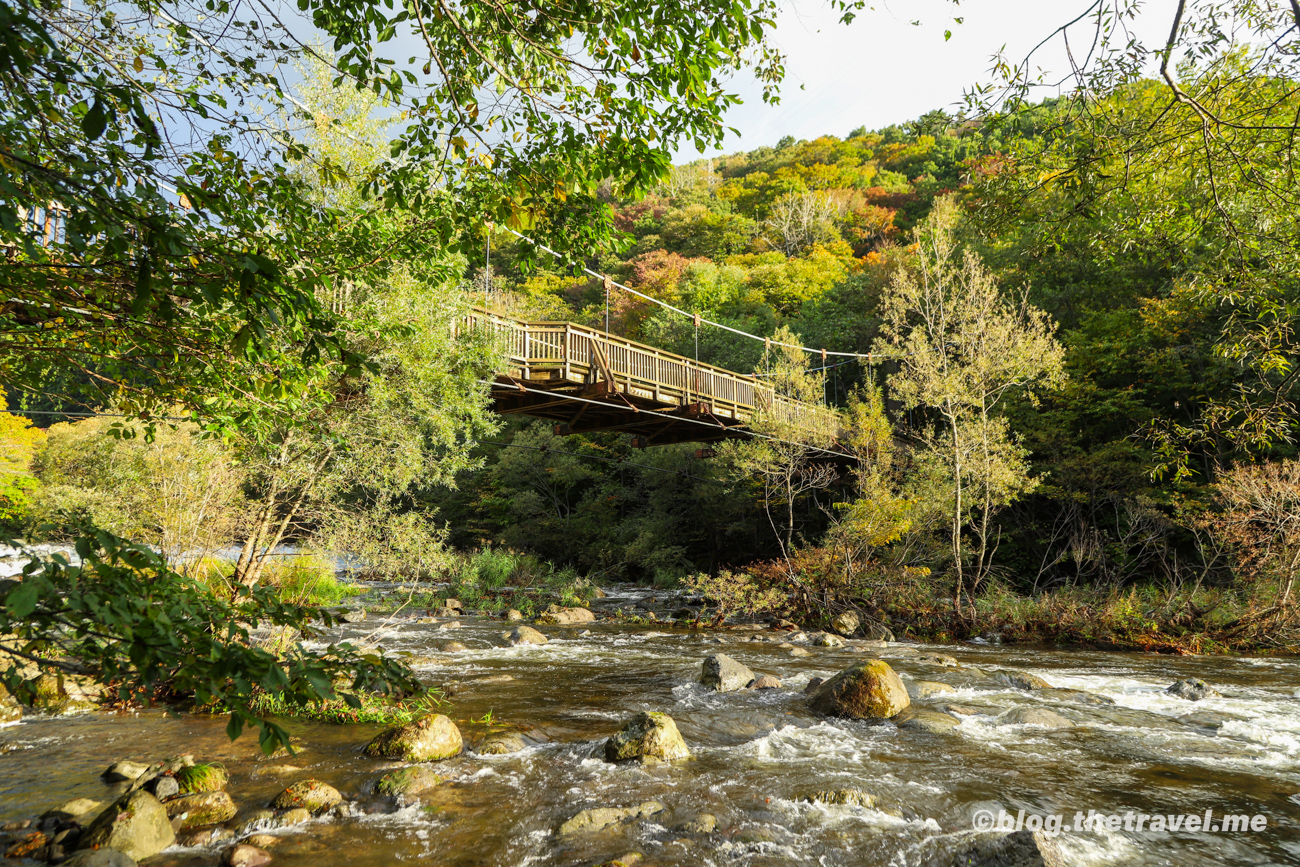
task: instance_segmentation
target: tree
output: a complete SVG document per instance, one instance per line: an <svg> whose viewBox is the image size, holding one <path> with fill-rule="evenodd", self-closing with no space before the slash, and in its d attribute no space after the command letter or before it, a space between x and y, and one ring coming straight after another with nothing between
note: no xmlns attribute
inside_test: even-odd
<svg viewBox="0 0 1300 867"><path fill-rule="evenodd" d="M1008 394L1056 386L1062 379L1062 349L1052 336L1052 321L1023 297L1011 300L1001 292L993 276L973 251L960 249L956 238L957 204L950 198L938 201L928 220L914 232L915 254L911 265L897 271L884 297L882 335L876 350L896 360L899 370L889 377L890 397L916 418L912 428L921 454L946 479L948 523L954 574L952 605L959 616L964 594L975 591L988 573L997 544L992 519L998 510L1034 487L1024 450L1000 413ZM968 548L964 538L967 526L974 535L974 548Z"/></svg>
<svg viewBox="0 0 1300 867"><path fill-rule="evenodd" d="M1232 624L1237 628L1294 618L1293 589L1300 574L1300 460L1291 459L1257 464L1238 464L1220 478L1215 487L1219 495L1221 510L1211 514L1208 526L1217 537L1234 551L1243 574L1250 577L1272 577L1277 583L1276 593L1271 605Z"/></svg>

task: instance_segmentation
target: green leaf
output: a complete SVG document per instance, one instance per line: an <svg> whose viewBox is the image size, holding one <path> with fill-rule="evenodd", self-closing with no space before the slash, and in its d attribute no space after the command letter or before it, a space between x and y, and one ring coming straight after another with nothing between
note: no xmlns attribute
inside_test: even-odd
<svg viewBox="0 0 1300 867"><path fill-rule="evenodd" d="M28 581L21 583L19 587L10 592L6 599L6 606L12 615L18 619L24 619L33 613L39 599L39 588L35 581Z"/></svg>
<svg viewBox="0 0 1300 867"><path fill-rule="evenodd" d="M81 121L82 131L90 141L94 141L102 135L107 124L107 117L102 100L97 95L91 107Z"/></svg>

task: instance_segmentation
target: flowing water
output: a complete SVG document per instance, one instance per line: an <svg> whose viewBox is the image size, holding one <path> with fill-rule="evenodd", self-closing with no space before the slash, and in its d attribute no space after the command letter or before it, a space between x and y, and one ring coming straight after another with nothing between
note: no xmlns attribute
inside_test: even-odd
<svg viewBox="0 0 1300 867"><path fill-rule="evenodd" d="M231 793L246 813L262 807L290 781L323 779L357 802L356 815L321 819L289 830L275 853L276 865L390 865L409 861L443 865L593 865L634 850L645 854L643 865L947 865L981 811L1073 816L1076 812L1265 815L1266 829L1225 834L1094 828L1056 838L1070 865L1245 865L1300 864L1300 660L1164 656L968 645L813 648L803 657L778 646L787 636L767 630L711 632L600 623L568 628L542 627L552 638L545 646L502 648L502 622L466 616L454 630L403 616L376 634L386 651L411 653L418 672L454 691L450 713L471 743L502 726L523 733L529 748L507 756L466 755L440 764L453 781L395 812L369 795L369 785L390 764L368 759L359 750L379 728L288 722L302 748L293 758L262 759L252 737L229 743L223 719L156 712L26 720L0 732L0 821L28 817L75 797L106 798L114 791L97 776L114 759L147 761L182 752L225 763L231 774ZM881 656L906 679L946 682L957 690L916 706L958 703L981 711L944 735L814 716L801 691L811 677L827 677L869 654ZM647 709L672 715L695 757L672 765L612 766L592 753L632 715ZM1059 686L1107 696L1115 705L1095 706L992 684L965 670L918 662L917 651L949 654L965 666L1029 671ZM702 658L717 651L783 680L784 689L712 694L695 685ZM559 837L557 826L583 808L632 806L650 799L669 808L655 817L584 835ZM801 800L809 791L858 788L902 807L902 818L859 806L835 806ZM996 713L1018 705L1046 706L1077 723L1061 731L995 723ZM1193 703L1164 693L1170 682L1199 676L1223 695ZM220 847L167 850L156 864L215 864ZM717 816L717 831L700 836L673 829L701 811ZM340 628L340 635L356 639L375 633L373 618ZM645 594L627 590L600 603L629 607ZM1217 714L1218 728L1178 718L1194 712ZM466 653L439 652L450 639L470 646Z"/></svg>

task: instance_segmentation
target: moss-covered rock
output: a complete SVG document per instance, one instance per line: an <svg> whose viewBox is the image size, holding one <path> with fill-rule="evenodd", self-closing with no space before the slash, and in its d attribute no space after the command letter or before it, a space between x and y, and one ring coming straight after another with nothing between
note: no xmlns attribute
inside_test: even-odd
<svg viewBox="0 0 1300 867"><path fill-rule="evenodd" d="M666 714L657 712L643 712L634 717L624 728L606 742L604 750L605 760L612 762L639 761L643 763L658 761L672 761L689 758L691 754L671 717Z"/></svg>
<svg viewBox="0 0 1300 867"><path fill-rule="evenodd" d="M485 755L503 755L518 752L527 748L527 743L520 735L510 732L500 732L489 735L476 749L477 753Z"/></svg>
<svg viewBox="0 0 1300 867"><path fill-rule="evenodd" d="M871 659L854 665L822 684L810 699L811 710L826 715L857 719L880 720L894 716L910 705L910 698L901 680L889 665L881 660Z"/></svg>
<svg viewBox="0 0 1300 867"><path fill-rule="evenodd" d="M271 809L281 810L304 809L314 814L322 812L342 802L342 796L334 787L317 780L307 780L291 785L274 798L270 804Z"/></svg>
<svg viewBox="0 0 1300 867"><path fill-rule="evenodd" d="M430 768L416 765L387 772L377 780L374 789L376 794L389 797L414 796L433 789L442 784L447 778L436 773Z"/></svg>
<svg viewBox="0 0 1300 867"><path fill-rule="evenodd" d="M392 759L416 763L442 760L459 755L463 748L463 737L454 722L443 714L431 714L411 723L388 729L373 739L365 748L366 755L376 758Z"/></svg>
<svg viewBox="0 0 1300 867"><path fill-rule="evenodd" d="M218 824L233 819L238 811L231 797L225 791L214 791L179 795L164 802L164 807L169 818L175 819L180 818L180 830L191 830L205 825Z"/></svg>

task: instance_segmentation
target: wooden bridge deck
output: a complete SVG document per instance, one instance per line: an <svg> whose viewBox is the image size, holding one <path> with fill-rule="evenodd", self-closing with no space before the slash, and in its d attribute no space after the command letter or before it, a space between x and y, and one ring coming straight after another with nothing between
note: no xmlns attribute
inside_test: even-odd
<svg viewBox="0 0 1300 867"><path fill-rule="evenodd" d="M796 431L817 431L821 439L838 434L839 416L827 407L798 402L775 394L773 388L752 376L742 375L571 322L523 321L474 308L459 322L459 331L489 328L505 345L506 369L499 372L491 389L496 411L505 414L524 414L559 421L565 434L615 430L637 435L640 445L716 441L743 433L759 414L769 413Z"/></svg>

